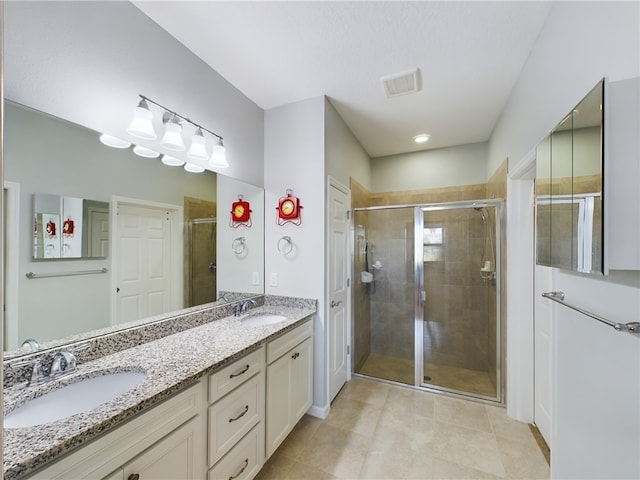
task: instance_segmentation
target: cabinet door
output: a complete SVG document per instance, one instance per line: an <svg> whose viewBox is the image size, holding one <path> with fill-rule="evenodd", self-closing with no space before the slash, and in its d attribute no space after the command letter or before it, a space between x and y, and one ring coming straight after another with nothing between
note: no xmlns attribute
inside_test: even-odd
<svg viewBox="0 0 640 480"><path fill-rule="evenodd" d="M305 340L267 367L266 442L266 456L268 459L286 437L312 404L313 388L313 348L312 337Z"/></svg>
<svg viewBox="0 0 640 480"><path fill-rule="evenodd" d="M291 381L293 361L291 357L292 352L290 351L268 366L267 371L266 406L266 458L269 458L275 450L286 437L292 428L290 411L292 410Z"/></svg>
<svg viewBox="0 0 640 480"><path fill-rule="evenodd" d="M202 425L202 418L198 416L162 439L130 462L124 468L124 480L172 480L179 479L190 480L201 479L203 475L202 471L203 459L202 448L203 444Z"/></svg>
<svg viewBox="0 0 640 480"><path fill-rule="evenodd" d="M292 360L291 377L291 402L290 411L292 428L298 422L311 406L313 398L313 346L312 339L309 338L293 349L289 356Z"/></svg>

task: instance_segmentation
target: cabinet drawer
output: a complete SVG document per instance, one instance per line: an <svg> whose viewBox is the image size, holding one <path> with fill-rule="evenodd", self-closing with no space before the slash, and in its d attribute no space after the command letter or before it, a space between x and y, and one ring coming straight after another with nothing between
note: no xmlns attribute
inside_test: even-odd
<svg viewBox="0 0 640 480"><path fill-rule="evenodd" d="M209 471L208 480L243 480L253 478L262 467L264 460L264 422L260 422L241 440Z"/></svg>
<svg viewBox="0 0 640 480"><path fill-rule="evenodd" d="M209 376L209 403L213 403L260 371L263 371L265 364L265 347L263 346L257 350L249 354Z"/></svg>
<svg viewBox="0 0 640 480"><path fill-rule="evenodd" d="M313 335L313 322L309 320L287 333L275 339L267 344L267 363L270 364L294 347L309 337Z"/></svg>
<svg viewBox="0 0 640 480"><path fill-rule="evenodd" d="M256 424L264 418L264 388L265 376L264 372L260 372L249 380L210 407L208 412L209 452L209 467L213 465Z"/></svg>

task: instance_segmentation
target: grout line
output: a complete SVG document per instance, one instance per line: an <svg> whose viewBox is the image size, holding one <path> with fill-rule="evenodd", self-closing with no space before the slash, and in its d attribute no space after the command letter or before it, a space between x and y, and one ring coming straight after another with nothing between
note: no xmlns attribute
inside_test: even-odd
<svg viewBox="0 0 640 480"><path fill-rule="evenodd" d="M548 465L550 466L550 456L551 454L550 449L542 435L539 430L535 424L529 424L529 427Z"/></svg>

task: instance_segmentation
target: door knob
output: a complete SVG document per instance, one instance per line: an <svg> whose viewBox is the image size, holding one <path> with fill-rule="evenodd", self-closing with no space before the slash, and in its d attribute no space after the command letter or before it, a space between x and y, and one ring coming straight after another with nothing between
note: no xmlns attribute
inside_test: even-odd
<svg viewBox="0 0 640 480"><path fill-rule="evenodd" d="M330 307L333 308L342 304L342 301L337 301L337 302L332 300L330 304Z"/></svg>

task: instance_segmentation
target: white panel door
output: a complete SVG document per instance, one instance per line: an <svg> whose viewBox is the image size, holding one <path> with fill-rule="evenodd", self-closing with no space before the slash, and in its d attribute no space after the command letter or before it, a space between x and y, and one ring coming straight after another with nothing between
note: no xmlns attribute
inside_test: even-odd
<svg viewBox="0 0 640 480"><path fill-rule="evenodd" d="M171 213L163 209L126 205L119 205L117 215L117 226L118 238L117 257L113 260L117 262L116 295L116 323L122 323L166 312L171 309L172 290L171 275L171 252L172 248Z"/></svg>
<svg viewBox="0 0 640 480"><path fill-rule="evenodd" d="M551 302L543 297L542 293L552 290L552 269L548 267L536 266L535 273L534 336L535 359L534 364L534 421L548 445L551 446L552 407L552 315Z"/></svg>
<svg viewBox="0 0 640 480"><path fill-rule="evenodd" d="M347 189L335 184L330 179L329 194L329 250L328 254L329 264L328 280L329 302L328 316L329 320L329 362L330 402L335 397L347 380L348 370L348 310L347 306L348 290L347 256L349 193Z"/></svg>

